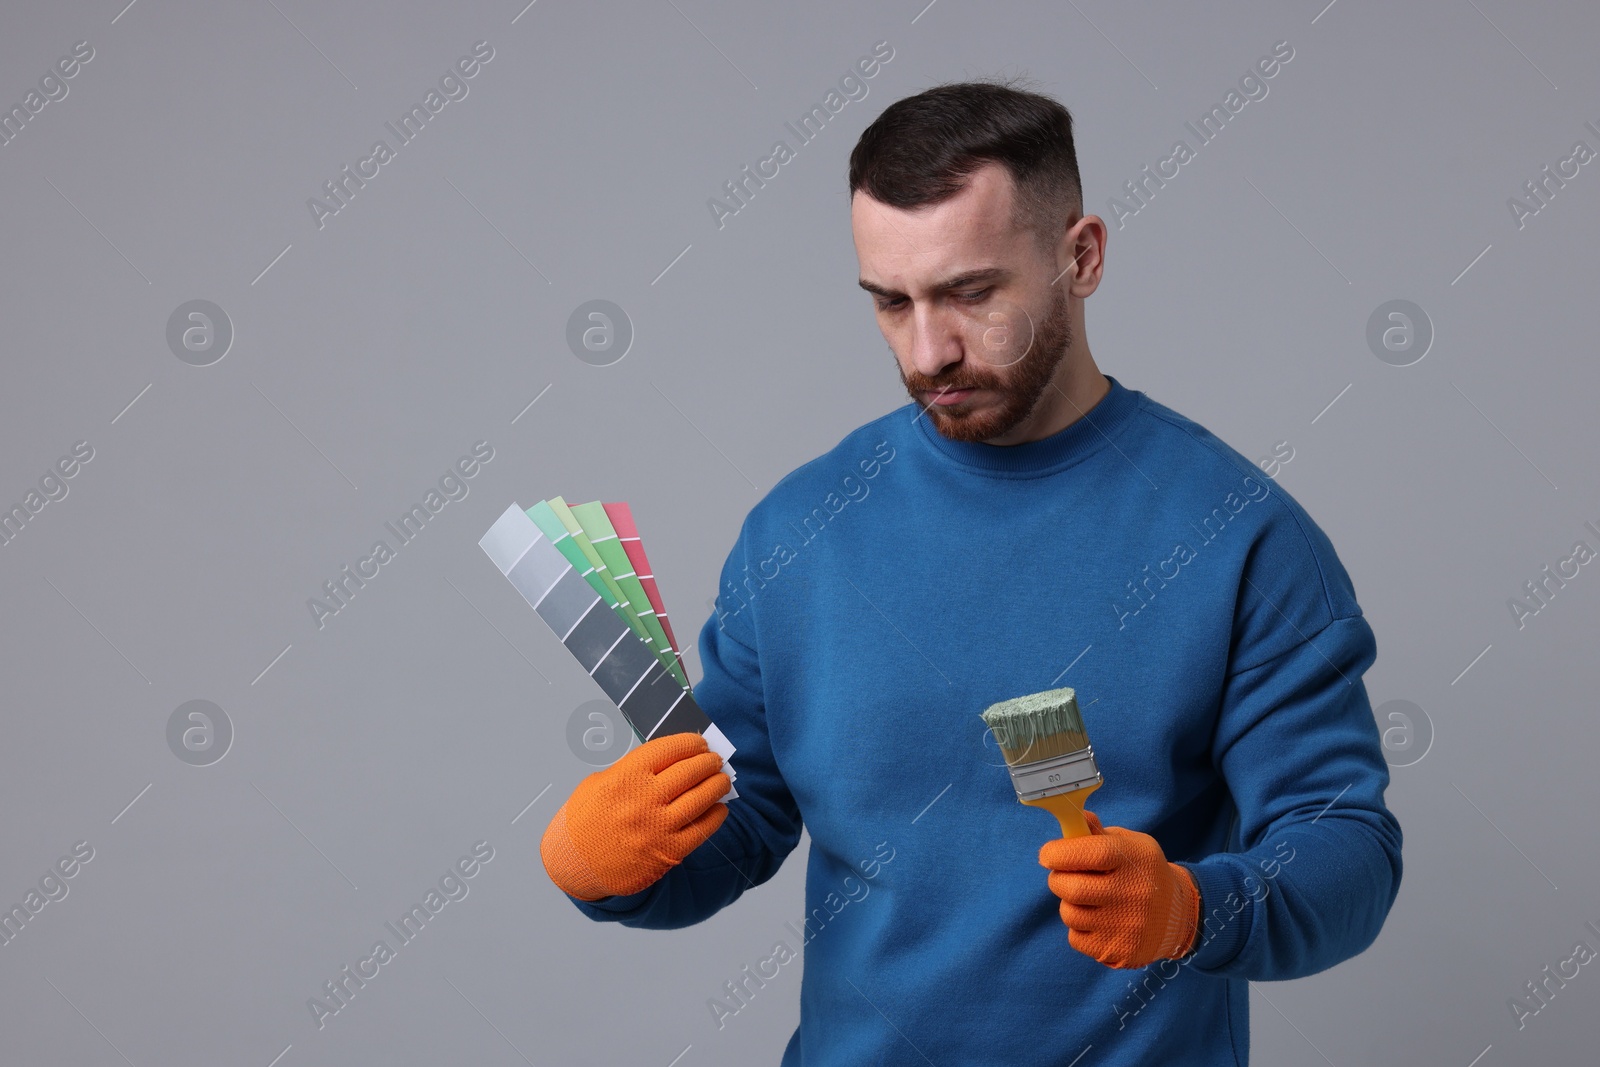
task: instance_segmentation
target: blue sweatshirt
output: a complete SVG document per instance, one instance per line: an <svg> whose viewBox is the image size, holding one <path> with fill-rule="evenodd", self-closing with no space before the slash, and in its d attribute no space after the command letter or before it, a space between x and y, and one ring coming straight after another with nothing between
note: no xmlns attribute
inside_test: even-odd
<svg viewBox="0 0 1600 1067"><path fill-rule="evenodd" d="M1092 1046L1093 1065L1248 1063L1248 983L1308 976L1359 953L1375 939L1401 882L1401 829L1382 798L1389 778L1362 674L1376 659L1375 639L1330 540L1291 496L1208 430L1111 377L1111 391L1082 418L1047 439L1006 447L943 439L913 402L863 426L780 481L749 513L723 569L716 611L701 630L697 702L736 746L737 796L717 833L644 892L575 904L590 918L661 930L697 924L771 877L809 828L805 916L774 931L774 944L706 1005L719 1028L801 957L800 1022L782 1065L1066 1065ZM1003 698L1073 686L1105 782L1088 803L1104 822L1148 833L1198 880L1204 924L1191 955L1138 970L1111 969L1072 949L1037 851L1060 830L1051 814L1019 803L1002 758L978 713Z"/></svg>

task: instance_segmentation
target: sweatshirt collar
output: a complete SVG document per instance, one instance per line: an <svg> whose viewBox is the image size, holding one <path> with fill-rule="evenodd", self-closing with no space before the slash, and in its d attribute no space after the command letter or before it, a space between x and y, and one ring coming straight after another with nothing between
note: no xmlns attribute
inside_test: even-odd
<svg viewBox="0 0 1600 1067"><path fill-rule="evenodd" d="M1139 407L1141 392L1125 388L1114 376L1107 375L1110 391L1081 416L1063 429L1048 437L1015 445L1001 446L945 438L932 426L932 417L917 417L921 405L912 402L903 409L915 422L917 435L940 457L956 466L976 473L1005 478L1026 478L1046 475L1074 465L1109 444L1125 427Z"/></svg>

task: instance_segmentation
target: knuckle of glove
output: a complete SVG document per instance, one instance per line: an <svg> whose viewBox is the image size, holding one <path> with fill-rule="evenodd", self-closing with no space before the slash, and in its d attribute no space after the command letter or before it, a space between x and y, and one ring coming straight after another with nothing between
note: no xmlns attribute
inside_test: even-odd
<svg viewBox="0 0 1600 1067"><path fill-rule="evenodd" d="M1106 966L1114 966L1116 957L1105 938L1095 934L1082 931L1074 928L1069 930L1069 943L1072 948Z"/></svg>
<svg viewBox="0 0 1600 1067"><path fill-rule="evenodd" d="M1133 906L1141 914L1147 913L1157 896L1157 890L1150 872L1143 870L1127 872L1120 880L1117 897Z"/></svg>
<svg viewBox="0 0 1600 1067"><path fill-rule="evenodd" d="M1115 968L1126 968L1133 965L1117 938L1098 932L1086 932L1074 930L1069 933L1069 942L1075 949L1106 967Z"/></svg>
<svg viewBox="0 0 1600 1067"><path fill-rule="evenodd" d="M1095 891L1094 883L1084 876L1076 873L1057 870L1051 873L1047 878L1047 883L1051 892L1065 902L1080 905L1097 906L1100 902L1100 894Z"/></svg>
<svg viewBox="0 0 1600 1067"><path fill-rule="evenodd" d="M1108 832L1108 836L1114 836L1116 846L1122 855L1129 857L1130 861L1142 865L1151 865L1160 863L1165 861L1164 853L1159 844L1152 836L1142 833L1121 828L1113 828Z"/></svg>

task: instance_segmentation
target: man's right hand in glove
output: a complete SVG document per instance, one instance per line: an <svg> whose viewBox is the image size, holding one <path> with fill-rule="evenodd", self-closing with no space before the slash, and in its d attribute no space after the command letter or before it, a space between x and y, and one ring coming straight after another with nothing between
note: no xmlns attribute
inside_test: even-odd
<svg viewBox="0 0 1600 1067"><path fill-rule="evenodd" d="M727 815L727 807L717 801L731 789L731 778L720 770L723 757L709 750L705 737L693 732L660 736L638 746L612 765L585 777L553 817L542 838L540 850L545 869L554 883L569 895L587 901L639 892L656 882L715 832Z"/></svg>

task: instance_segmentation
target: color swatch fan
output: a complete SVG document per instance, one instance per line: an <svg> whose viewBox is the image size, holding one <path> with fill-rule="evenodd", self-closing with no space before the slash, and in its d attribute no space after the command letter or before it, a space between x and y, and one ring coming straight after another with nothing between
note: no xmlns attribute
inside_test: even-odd
<svg viewBox="0 0 1600 1067"><path fill-rule="evenodd" d="M594 502L570 506L559 496L525 509L512 503L478 543L620 711L640 740L689 731L704 735L710 749L723 756L730 780L737 777L730 760L735 748L696 704L658 587L627 504ZM722 798L723 804L737 796L736 787Z"/></svg>

